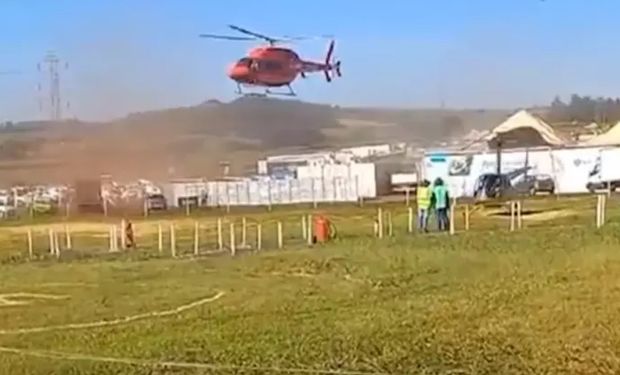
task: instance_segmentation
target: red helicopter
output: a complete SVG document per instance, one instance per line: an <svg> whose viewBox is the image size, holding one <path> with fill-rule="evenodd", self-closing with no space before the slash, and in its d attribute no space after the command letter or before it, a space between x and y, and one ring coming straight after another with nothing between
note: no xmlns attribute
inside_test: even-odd
<svg viewBox="0 0 620 375"><path fill-rule="evenodd" d="M321 62L308 61L301 59L297 53L291 49L276 46L277 43L289 41L308 39L297 37L287 37L280 39L273 38L229 24L229 28L247 35L245 36L232 36L209 34L201 34L200 37L240 41L263 40L267 41L269 45L256 47L250 50L248 55L235 62L228 70L228 76L237 83L237 94L243 94L241 86L261 87L265 88L265 95L275 95L296 96L290 84L299 76L306 78L306 73L323 72L328 83L332 81L332 72L341 77L341 62L332 60L335 44L334 40L330 41L325 61ZM273 92L269 89L286 86L289 92Z"/></svg>

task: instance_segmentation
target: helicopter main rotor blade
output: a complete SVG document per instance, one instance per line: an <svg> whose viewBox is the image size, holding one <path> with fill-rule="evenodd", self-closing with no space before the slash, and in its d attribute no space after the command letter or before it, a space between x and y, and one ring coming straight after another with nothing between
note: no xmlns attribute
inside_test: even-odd
<svg viewBox="0 0 620 375"><path fill-rule="evenodd" d="M253 36L257 38L263 39L271 43L274 43L280 41L279 39L272 38L262 34L256 33L240 27L233 25L228 25L230 28L236 31L249 35Z"/></svg>
<svg viewBox="0 0 620 375"><path fill-rule="evenodd" d="M257 38L248 37L230 36L223 35L209 34L201 34L198 36L202 38L221 39L226 40L243 41L247 41L256 40Z"/></svg>
<svg viewBox="0 0 620 375"><path fill-rule="evenodd" d="M333 39L335 38L331 35L310 36L294 36L285 35L282 40L293 41L315 40L322 39Z"/></svg>
<svg viewBox="0 0 620 375"><path fill-rule="evenodd" d="M275 38L267 36L263 34L257 33L235 25L227 25L231 29L244 34L249 35L248 37L238 36L223 35L213 34L201 34L200 37L207 38L230 40L239 41L248 41L260 39L264 40L272 44L283 42L287 42L300 41L314 39L333 39L333 36L329 35L311 36L285 36L281 38Z"/></svg>

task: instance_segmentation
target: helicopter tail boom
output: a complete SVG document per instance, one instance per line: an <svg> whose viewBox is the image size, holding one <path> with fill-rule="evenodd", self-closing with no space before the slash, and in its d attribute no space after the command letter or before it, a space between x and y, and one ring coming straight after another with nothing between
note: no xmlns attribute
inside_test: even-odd
<svg viewBox="0 0 620 375"><path fill-rule="evenodd" d="M332 79L332 71L338 77L342 77L341 68L341 61L333 61L333 57L335 46L335 42L331 41L329 45L327 53L323 63L303 61L299 72L305 77L305 73L322 72L324 73L326 81L331 83Z"/></svg>

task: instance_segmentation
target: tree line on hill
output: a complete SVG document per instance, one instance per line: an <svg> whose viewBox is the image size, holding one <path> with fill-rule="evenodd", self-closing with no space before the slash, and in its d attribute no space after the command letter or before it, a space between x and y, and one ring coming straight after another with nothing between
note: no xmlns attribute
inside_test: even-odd
<svg viewBox="0 0 620 375"><path fill-rule="evenodd" d="M551 104L546 117L550 122L559 123L577 122L585 124L593 122L600 124L614 124L620 121L620 98L609 98L601 97L595 98L573 94L568 102L562 101L560 97L556 97Z"/></svg>

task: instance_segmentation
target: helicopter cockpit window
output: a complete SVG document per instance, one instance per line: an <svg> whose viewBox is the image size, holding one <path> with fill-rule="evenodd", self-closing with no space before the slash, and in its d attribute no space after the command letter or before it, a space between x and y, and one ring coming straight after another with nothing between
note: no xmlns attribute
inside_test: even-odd
<svg viewBox="0 0 620 375"><path fill-rule="evenodd" d="M244 66L249 68L250 67L252 63L252 59L246 57L241 59L236 63L239 65Z"/></svg>

